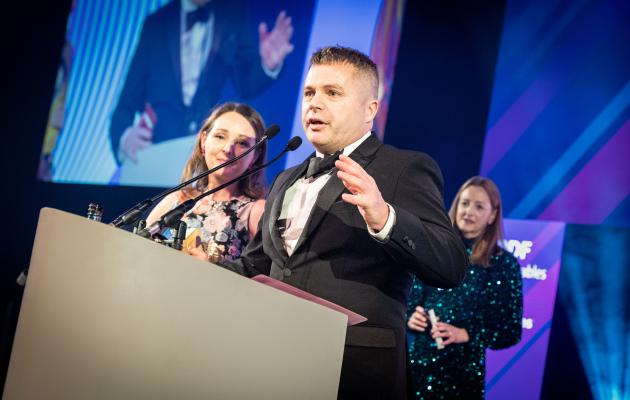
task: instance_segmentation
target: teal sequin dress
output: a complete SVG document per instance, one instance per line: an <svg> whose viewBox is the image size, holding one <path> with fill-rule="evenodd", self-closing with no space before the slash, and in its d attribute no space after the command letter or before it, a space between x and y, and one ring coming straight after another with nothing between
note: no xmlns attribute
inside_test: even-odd
<svg viewBox="0 0 630 400"><path fill-rule="evenodd" d="M491 257L491 266L487 268L479 265L471 265L462 285L452 289L439 289L422 284L419 280L414 279L408 303L408 318L414 311L416 306L421 305L426 310L433 309L441 321L467 330L470 339L468 343L447 345L444 349L438 350L430 334L431 325L423 332L408 330L410 397L424 399L483 398L485 385L485 348L500 349L514 345L520 340L522 319L522 282L520 268L514 256L505 250L499 249L498 253ZM472 242L466 241L467 253L471 254Z"/></svg>

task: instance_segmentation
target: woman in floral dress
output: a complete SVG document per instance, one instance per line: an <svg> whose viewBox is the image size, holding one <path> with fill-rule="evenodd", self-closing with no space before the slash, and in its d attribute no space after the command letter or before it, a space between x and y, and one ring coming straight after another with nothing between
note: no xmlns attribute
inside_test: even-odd
<svg viewBox="0 0 630 400"><path fill-rule="evenodd" d="M264 208L264 193L263 172L259 171L247 178L200 200L182 219L187 225L187 233L183 248L184 251L198 258L217 263L234 260L239 257L243 249L255 233ZM241 154L253 146L264 134L264 123L259 113L246 104L234 103L226 103L217 107L201 126L193 152L184 169L182 182ZM213 173L189 186L164 198L153 210L147 219L148 224L158 220L161 216L181 203L241 175L247 171L263 164L266 156L266 142L261 146L236 162Z"/></svg>

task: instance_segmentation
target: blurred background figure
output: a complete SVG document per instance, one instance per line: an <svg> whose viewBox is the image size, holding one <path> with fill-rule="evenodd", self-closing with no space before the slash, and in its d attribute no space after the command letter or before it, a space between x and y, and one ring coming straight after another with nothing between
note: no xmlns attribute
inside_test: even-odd
<svg viewBox="0 0 630 400"><path fill-rule="evenodd" d="M499 349L508 347L518 343L521 337L522 309L522 283L520 267L514 256L497 245L503 238L503 226L501 200L499 190L491 180L477 176L466 181L458 191L449 212L452 223L464 242L471 262L471 266L462 285L456 288L446 290L431 287L414 280L408 304L410 392L410 398L483 398L485 383L485 348ZM438 318L435 325L430 323L429 310L433 310ZM438 349L437 342L441 340L444 348Z"/></svg>
<svg viewBox="0 0 630 400"><path fill-rule="evenodd" d="M109 131L113 152L119 164L128 159L135 163L137 151L156 143L193 134L197 131L208 110L216 105L226 81L230 78L241 98L247 99L261 92L268 87L279 74L286 56L294 50L290 41L293 31L291 19L283 10L278 15L274 26L271 32L265 23L259 23L257 46L247 32L248 24L245 3L241 1L213 0L175 0L159 9L146 18L123 88L112 116Z"/></svg>

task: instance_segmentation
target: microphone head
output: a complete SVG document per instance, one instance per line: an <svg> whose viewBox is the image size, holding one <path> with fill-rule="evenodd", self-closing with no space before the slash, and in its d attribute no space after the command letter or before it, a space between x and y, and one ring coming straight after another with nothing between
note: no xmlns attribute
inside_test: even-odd
<svg viewBox="0 0 630 400"><path fill-rule="evenodd" d="M296 137L291 138L287 145L287 147L289 151L293 151L297 149L302 143L302 138L298 136L294 136Z"/></svg>
<svg viewBox="0 0 630 400"><path fill-rule="evenodd" d="M279 133L280 129L279 125L273 124L267 128L264 134L267 138L268 139L270 139Z"/></svg>

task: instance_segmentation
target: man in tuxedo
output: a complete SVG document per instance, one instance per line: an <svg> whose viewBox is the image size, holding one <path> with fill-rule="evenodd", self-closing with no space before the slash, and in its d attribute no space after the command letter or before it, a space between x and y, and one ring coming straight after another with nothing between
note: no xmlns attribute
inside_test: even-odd
<svg viewBox="0 0 630 400"><path fill-rule="evenodd" d="M258 231L238 261L225 267L247 276L266 274L364 315L368 321L348 328L339 389L339 398L376 398L401 399L405 397L406 383L405 305L413 274L429 285L452 288L462 282L468 262L463 245L452 227L443 207L441 174L435 162L425 154L400 150L381 143L371 131L373 121L378 109L378 76L375 64L365 55L353 49L336 46L321 49L312 56L303 92L302 121L307 136L317 152L302 164L280 173L271 187Z"/></svg>
<svg viewBox="0 0 630 400"><path fill-rule="evenodd" d="M291 20L284 12L280 13L272 30L268 31L266 24L261 23L258 30L259 36L258 47L254 44L247 33L246 7L242 0L174 0L146 18L124 85L110 123L110 136L113 152L119 163L128 158L135 162L137 151L159 142L197 133L203 119L208 116L210 109L216 105L226 80L231 79L242 98L249 98L259 93L270 85L279 73L285 58L294 48L289 41L293 31Z"/></svg>

